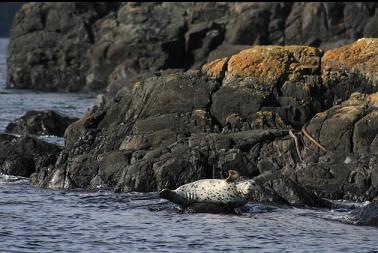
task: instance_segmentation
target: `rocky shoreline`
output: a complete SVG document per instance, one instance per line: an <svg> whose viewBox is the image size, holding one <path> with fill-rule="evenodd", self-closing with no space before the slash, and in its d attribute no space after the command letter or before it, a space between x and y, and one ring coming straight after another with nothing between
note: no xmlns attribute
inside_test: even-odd
<svg viewBox="0 0 378 253"><path fill-rule="evenodd" d="M220 177L229 169L238 169L243 176L262 178L272 178L264 175L275 172L321 197L333 199L372 200L377 195L375 138L377 134L376 124L377 97L376 93L377 85L375 62L377 57L378 39L362 39L350 45L326 52L323 56L320 49L302 46L257 46L243 51L228 58L219 59L204 65L201 71L191 70L187 72L150 77L122 88L113 99L106 98L82 118L69 126L65 134L65 146L53 170L39 168L31 179L32 184L53 188L95 188L104 184L118 191L155 191L165 188L174 188L199 178ZM327 153L321 150L301 134L300 129L306 124L307 132L327 148ZM294 137L290 137L289 130L296 132L301 144L297 153ZM340 59L339 54L347 55L351 58ZM371 95L363 93L371 90Z"/></svg>
<svg viewBox="0 0 378 253"><path fill-rule="evenodd" d="M70 125L65 133L65 146L55 162L46 166L37 166L31 177L31 183L38 186L53 188L96 188L104 185L117 191L157 191L163 188L175 188L183 184L202 178L220 178L229 169L238 169L242 175L253 178L268 189L265 194L259 193L257 199L263 201L280 198L293 205L319 205L301 196L289 201L292 196L285 196L284 189L289 189L291 195L301 195L302 191L332 199L371 200L377 196L375 137L378 130L375 116L378 105L376 91L377 80L375 75L378 39L362 39L350 45L324 53L319 49L303 46L256 46L229 57L216 60L204 65L200 71L194 70L177 73L165 73L136 82L119 90L114 98L100 95L97 104L83 118ZM327 148L326 153L314 145L300 130L304 125L307 133ZM290 135L289 131L296 132L296 138Z"/></svg>
<svg viewBox="0 0 378 253"><path fill-rule="evenodd" d="M314 28L319 37L308 43L294 33L297 21L305 22L304 17L298 14L298 8L315 9L343 7L345 14L351 5L334 6L321 3L284 4L280 3L250 5L234 4L137 4L86 4L85 11L68 23L82 28L65 33L58 27L51 27L54 8L51 4L32 4L24 5L16 18L10 44L8 66L10 87L19 88L29 83L29 88L55 90L106 89L105 95L99 95L96 104L80 119L69 125L64 134L65 144L63 148L49 146L48 159L39 159L46 156L46 150L36 148L36 155L13 163L11 156L1 156L0 171L18 175L21 164L29 164L27 172L21 174L30 177L30 183L35 186L56 189L94 189L105 187L118 192L148 192L169 189L203 178L221 178L230 169L238 170L242 176L252 178L262 187L250 200L296 206L332 207L331 203L323 198L374 202L358 217L377 215L378 179L378 39L370 38L357 39L358 34L375 34L371 24L376 18L369 9L373 6L360 4L357 13L370 13L359 23L337 33L337 17L327 12L327 37ZM24 48L17 43L27 37L40 41L43 48L47 32L62 34L65 46L78 46L58 52L58 59L55 50L58 44L53 44L42 53L35 48ZM24 144L40 141L32 137L15 137L1 135L3 153L17 157ZM269 34L252 33L240 23L243 17L261 25L281 24L275 32L269 30ZM62 4L67 15L80 9L80 4ZM251 44L292 44L297 42L319 46L281 45L251 46ZM335 41L345 44L353 40L350 44L327 50ZM67 60L67 54L73 54L71 61L62 68L61 59ZM137 44L145 34L151 34L141 44ZM28 28L23 26L26 21L36 25ZM241 34L245 33L252 37L247 40ZM90 51L88 59L82 54ZM25 61L24 57L30 57L32 62ZM40 75L48 68L48 75ZM230 26L238 27L231 33ZM377 224L375 220L366 224Z"/></svg>

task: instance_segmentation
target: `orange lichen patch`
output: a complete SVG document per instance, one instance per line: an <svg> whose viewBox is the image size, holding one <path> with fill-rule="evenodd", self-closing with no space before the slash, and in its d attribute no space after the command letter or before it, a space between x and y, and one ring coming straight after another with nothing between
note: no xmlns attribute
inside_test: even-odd
<svg viewBox="0 0 378 253"><path fill-rule="evenodd" d="M209 75L216 77L220 77L225 70L226 70L226 66L229 59L229 57L225 57L227 58L217 59L207 64L203 65L202 70L202 72L206 73Z"/></svg>
<svg viewBox="0 0 378 253"><path fill-rule="evenodd" d="M355 43L331 50L327 51L324 55L322 59L322 65L324 70L331 69L352 69L356 68L365 71L371 71L377 74L378 68L378 39L363 38L355 42Z"/></svg>
<svg viewBox="0 0 378 253"><path fill-rule="evenodd" d="M371 106L378 107L378 92L374 93L370 95L369 95L367 99Z"/></svg>
<svg viewBox="0 0 378 253"><path fill-rule="evenodd" d="M229 60L227 70L229 75L232 75L242 77L247 77L252 76L258 79L267 79L270 81L277 80L283 76L286 70L289 58L287 52L281 47L255 47L250 49L244 50L237 54L232 56Z"/></svg>
<svg viewBox="0 0 378 253"><path fill-rule="evenodd" d="M232 56L228 62L227 71L228 77L232 76L247 77L252 77L264 83L269 82L275 82L279 80L287 74L318 74L320 71L320 59L322 52L316 48L304 46L257 46L252 48L244 50L237 54Z"/></svg>
<svg viewBox="0 0 378 253"><path fill-rule="evenodd" d="M313 47L294 45L290 45L292 46L285 46L284 48L290 52L295 60L303 68L313 68L320 67L320 63L322 54L324 53L320 49Z"/></svg>

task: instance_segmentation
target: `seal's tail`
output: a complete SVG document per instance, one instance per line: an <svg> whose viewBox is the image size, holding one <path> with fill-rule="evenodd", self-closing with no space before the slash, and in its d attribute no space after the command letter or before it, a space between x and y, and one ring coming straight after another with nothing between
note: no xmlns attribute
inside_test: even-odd
<svg viewBox="0 0 378 253"><path fill-rule="evenodd" d="M166 200L171 200L172 196L172 191L168 189L164 189L160 191L159 196L161 198L168 199Z"/></svg>

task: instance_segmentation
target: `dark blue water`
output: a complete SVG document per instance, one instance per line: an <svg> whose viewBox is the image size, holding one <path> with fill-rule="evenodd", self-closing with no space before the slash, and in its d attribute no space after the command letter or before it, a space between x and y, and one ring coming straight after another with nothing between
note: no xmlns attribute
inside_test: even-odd
<svg viewBox="0 0 378 253"><path fill-rule="evenodd" d="M0 175L0 252L371 252L378 251L378 229L373 227L360 227L339 222L350 215L350 210L304 209L275 207L253 203L248 204L245 212L240 215L188 214L178 214L176 207L165 201L157 198L157 193L117 193L105 191L88 192L39 189L29 185L26 179ZM93 97L85 95L41 93L0 89L0 132L4 129L7 123L31 109L54 109L67 114L81 116L93 102ZM3 53L0 57L0 85L4 88L5 57ZM7 42L0 40L0 50L3 45Z"/></svg>

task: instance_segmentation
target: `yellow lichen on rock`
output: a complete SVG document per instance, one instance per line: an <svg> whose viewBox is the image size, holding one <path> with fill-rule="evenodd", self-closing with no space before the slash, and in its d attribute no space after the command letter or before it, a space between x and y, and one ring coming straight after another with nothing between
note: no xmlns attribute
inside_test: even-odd
<svg viewBox="0 0 378 253"><path fill-rule="evenodd" d="M328 68L339 69L337 68L351 69L356 67L361 64L373 70L377 71L378 63L378 39L368 38L363 38L365 39L360 39L351 45L347 45L342 47L327 51L322 59L322 65L324 69L330 69Z"/></svg>
<svg viewBox="0 0 378 253"><path fill-rule="evenodd" d="M316 48L305 46L257 46L244 50L237 54L232 56L229 61L227 67L227 77L230 78L234 76L241 77L252 77L264 83L267 82L276 82L287 76L291 79L290 75L301 74L316 74L320 72L320 58L322 54L321 50Z"/></svg>
<svg viewBox="0 0 378 253"><path fill-rule="evenodd" d="M323 74L327 74L327 72L332 71L336 71L340 70L345 71L349 71L360 74L363 77L373 82L373 85L378 85L378 81L377 77L378 71L378 39L374 38L363 38L350 45L347 45L342 47L327 51L322 59Z"/></svg>
<svg viewBox="0 0 378 253"><path fill-rule="evenodd" d="M206 73L211 76L216 77L216 78L221 77L222 73L226 70L226 65L229 59L229 57L227 57L225 58L217 59L211 62L204 65L203 64L202 71L204 73Z"/></svg>
<svg viewBox="0 0 378 253"><path fill-rule="evenodd" d="M232 56L229 61L227 68L228 76L249 77L254 77L258 79L277 80L283 76L287 67L285 66L289 59L287 54L282 47L261 47L259 46L244 50L237 54Z"/></svg>
<svg viewBox="0 0 378 253"><path fill-rule="evenodd" d="M375 93L374 93L368 96L367 100L368 100L370 106L377 107L378 107L378 92L377 92Z"/></svg>

